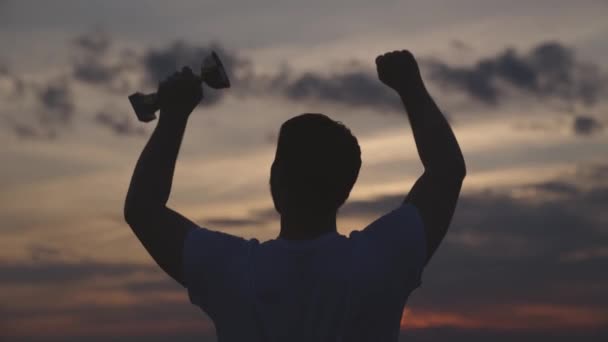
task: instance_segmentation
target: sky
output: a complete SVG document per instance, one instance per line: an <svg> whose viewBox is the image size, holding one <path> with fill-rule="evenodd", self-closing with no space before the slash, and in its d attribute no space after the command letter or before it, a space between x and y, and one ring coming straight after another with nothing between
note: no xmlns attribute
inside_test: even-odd
<svg viewBox="0 0 608 342"><path fill-rule="evenodd" d="M169 206L205 227L263 241L277 237L279 225L269 193L268 180L279 124L303 112L322 112L350 127L361 145L363 164L358 181L337 220L342 235L360 229L398 205L422 171L406 116L395 95L376 80L374 57L387 51L409 49L417 57L427 86L452 125L466 160L468 173L449 233L423 274L423 285L411 295L401 323L403 341L457 340L536 341L540 339L601 341L608 338L608 169L608 61L608 1L502 1L490 0L428 1L180 1L62 1L45 2L0 0L0 161L0 340L15 341L141 340L215 341L214 325L202 311L189 304L185 290L160 271L123 220L122 209L131 173L155 123L138 123L127 99L129 93L154 91L158 82L185 64L197 68L208 51L216 50L228 68L233 87L219 92L206 88L204 100L191 116L178 161Z"/></svg>

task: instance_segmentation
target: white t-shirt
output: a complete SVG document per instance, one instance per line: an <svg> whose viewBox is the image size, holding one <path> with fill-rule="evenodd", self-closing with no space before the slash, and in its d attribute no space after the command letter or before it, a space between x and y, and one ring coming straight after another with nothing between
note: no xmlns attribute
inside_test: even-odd
<svg viewBox="0 0 608 342"><path fill-rule="evenodd" d="M184 276L191 302L204 310L215 323L219 342L331 341L397 341L403 309L409 294L421 284L421 275L426 261L426 242L422 222L415 206L405 204L379 218L361 231L353 231L348 238L335 232L327 233L316 239L299 241L276 239L260 243L255 239L248 240L227 234L198 227L188 232L184 246Z"/></svg>

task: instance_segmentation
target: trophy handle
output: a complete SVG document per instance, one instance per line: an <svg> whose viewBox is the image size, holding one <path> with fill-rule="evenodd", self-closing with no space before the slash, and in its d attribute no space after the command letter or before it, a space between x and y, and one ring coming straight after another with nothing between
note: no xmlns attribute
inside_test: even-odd
<svg viewBox="0 0 608 342"><path fill-rule="evenodd" d="M139 120L143 122L148 122L156 119L155 113L159 108L158 102L158 98L156 93L148 94L147 95L137 92L128 97L131 104Z"/></svg>

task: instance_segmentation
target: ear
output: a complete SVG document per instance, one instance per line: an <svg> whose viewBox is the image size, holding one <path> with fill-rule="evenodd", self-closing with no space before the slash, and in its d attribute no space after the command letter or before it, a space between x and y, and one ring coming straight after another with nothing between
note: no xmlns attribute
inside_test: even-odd
<svg viewBox="0 0 608 342"><path fill-rule="evenodd" d="M270 177L270 189L273 202L275 209L281 215L281 204L283 200L281 193L285 190L281 189L280 177L280 173L277 164L276 159L272 164L271 168Z"/></svg>

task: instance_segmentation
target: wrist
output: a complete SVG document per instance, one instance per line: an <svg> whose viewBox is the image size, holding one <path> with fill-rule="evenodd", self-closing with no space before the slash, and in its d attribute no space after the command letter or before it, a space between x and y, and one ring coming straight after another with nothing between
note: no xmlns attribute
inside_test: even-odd
<svg viewBox="0 0 608 342"><path fill-rule="evenodd" d="M161 109L159 116L159 120L157 124L167 126L181 126L186 125L190 114L179 114L175 112L170 112Z"/></svg>
<svg viewBox="0 0 608 342"><path fill-rule="evenodd" d="M400 97L404 100L414 98L418 98L424 95L428 92L427 91L424 84L422 80L416 80L408 82L400 86L399 88L395 89Z"/></svg>

